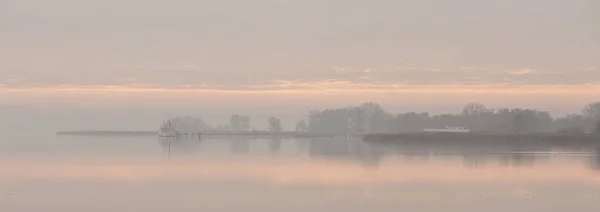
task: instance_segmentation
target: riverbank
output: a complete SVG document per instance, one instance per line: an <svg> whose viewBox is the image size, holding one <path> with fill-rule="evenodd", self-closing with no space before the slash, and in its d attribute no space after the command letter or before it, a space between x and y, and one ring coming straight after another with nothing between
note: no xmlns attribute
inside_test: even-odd
<svg viewBox="0 0 600 212"><path fill-rule="evenodd" d="M600 135L595 134L577 133L546 133L524 134L503 134L481 133L400 133L398 134L369 134L364 136L363 140L370 142L454 142L458 143L481 142L600 142Z"/></svg>

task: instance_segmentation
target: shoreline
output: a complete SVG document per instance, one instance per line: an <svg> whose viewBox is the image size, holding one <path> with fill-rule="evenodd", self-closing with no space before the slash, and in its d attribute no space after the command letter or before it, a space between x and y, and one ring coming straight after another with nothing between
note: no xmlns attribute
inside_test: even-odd
<svg viewBox="0 0 600 212"><path fill-rule="evenodd" d="M600 143L600 135L596 134L578 133L526 133L521 134L513 133L437 133L421 132L417 133L375 134L369 134L364 136L362 139L368 142L450 142L459 143L482 142L486 143L505 142L544 142L548 143L579 142L596 142Z"/></svg>

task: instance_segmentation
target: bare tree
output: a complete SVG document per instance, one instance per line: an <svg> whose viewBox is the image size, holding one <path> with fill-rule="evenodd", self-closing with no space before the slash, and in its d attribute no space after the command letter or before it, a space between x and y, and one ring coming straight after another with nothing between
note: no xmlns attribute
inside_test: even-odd
<svg viewBox="0 0 600 212"><path fill-rule="evenodd" d="M583 110L582 111L583 115L588 118L599 119L600 119L600 102L594 102L596 103L591 103L585 106Z"/></svg>
<svg viewBox="0 0 600 212"><path fill-rule="evenodd" d="M586 119L583 115L579 114L570 114L563 117L560 117L554 120L554 129L558 132L577 133L581 133L585 132Z"/></svg>
<svg viewBox="0 0 600 212"><path fill-rule="evenodd" d="M377 130L383 126L380 125L386 125L385 120L389 114L385 111L384 110L382 106L376 103L372 102L367 102L362 104L362 105L358 107L361 112L362 116L362 120L364 120L365 124L364 128L365 132L370 133L371 133Z"/></svg>
<svg viewBox="0 0 600 212"><path fill-rule="evenodd" d="M171 123L173 127L177 129L178 131L186 133L191 133L212 130L212 126L211 126L207 124L200 118L195 117L191 116L187 115L189 116L178 116L171 119Z"/></svg>
<svg viewBox="0 0 600 212"><path fill-rule="evenodd" d="M311 132L319 132L321 128L321 116L322 112L318 110L311 110L308 115L308 131Z"/></svg>
<svg viewBox="0 0 600 212"><path fill-rule="evenodd" d="M308 128L305 120L301 120L297 122L296 127L296 132L307 132L308 130Z"/></svg>
<svg viewBox="0 0 600 212"><path fill-rule="evenodd" d="M243 131L248 131L251 125L251 119L247 116L242 116L241 119L241 126Z"/></svg>
<svg viewBox="0 0 600 212"><path fill-rule="evenodd" d="M480 115L484 113L490 112L490 111L485 105L477 103L468 103L463 109L463 115Z"/></svg>
<svg viewBox="0 0 600 212"><path fill-rule="evenodd" d="M214 131L223 132L229 131L233 131L231 126L229 125L217 125L214 129Z"/></svg>
<svg viewBox="0 0 600 212"><path fill-rule="evenodd" d="M268 119L269 125L269 131L274 132L282 132L281 122L280 119L273 117L272 117Z"/></svg>
<svg viewBox="0 0 600 212"><path fill-rule="evenodd" d="M247 131L250 127L250 119L248 116L244 116L235 114L236 115L232 115L230 119L230 125L233 131L239 132L243 131Z"/></svg>

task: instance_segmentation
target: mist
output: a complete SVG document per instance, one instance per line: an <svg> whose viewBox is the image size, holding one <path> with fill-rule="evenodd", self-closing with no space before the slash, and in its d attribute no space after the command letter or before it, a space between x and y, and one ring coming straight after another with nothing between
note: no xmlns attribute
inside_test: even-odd
<svg viewBox="0 0 600 212"><path fill-rule="evenodd" d="M452 0L65 0L0 0L0 195L0 212L142 211L147 212L180 211L345 211L445 211L452 212L475 211L600 211L598 201L600 157L600 1L596 0Z"/></svg>

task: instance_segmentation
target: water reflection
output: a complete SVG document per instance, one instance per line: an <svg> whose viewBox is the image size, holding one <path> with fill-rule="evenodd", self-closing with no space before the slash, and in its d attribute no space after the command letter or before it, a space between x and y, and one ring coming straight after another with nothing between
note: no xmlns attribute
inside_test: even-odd
<svg viewBox="0 0 600 212"><path fill-rule="evenodd" d="M591 156L593 157L590 157L590 167L595 170L600 172L600 146L597 146L594 152L595 153L597 153Z"/></svg>
<svg viewBox="0 0 600 212"><path fill-rule="evenodd" d="M281 147L283 138L279 137L273 137L269 143L269 147L270 151L272 154L276 154L280 152L281 151Z"/></svg>
<svg viewBox="0 0 600 212"><path fill-rule="evenodd" d="M250 143L248 139L243 137L238 137L230 139L230 143L231 153L236 154L248 154L250 151Z"/></svg>
<svg viewBox="0 0 600 212"><path fill-rule="evenodd" d="M12 194L0 198L0 211L85 211L92 208L102 211L309 211L476 211L546 211L549 207L557 210L600 211L598 202L600 183L600 159L597 154L600 150L596 144L556 145L474 144L468 145L451 145L447 143L368 143L358 139L334 138L305 139L249 138L208 138L200 140L195 138L115 137L63 137L54 142L15 143L10 154L0 149L0 192ZM172 156L167 160L160 152Z"/></svg>
<svg viewBox="0 0 600 212"><path fill-rule="evenodd" d="M260 155L265 154L278 155L282 157L290 156L291 152L299 153L314 159L353 162L367 167L376 168L384 161L392 158L414 163L425 163L441 161L452 158L461 158L463 167L474 169L490 166L522 168L533 167L538 163L545 164L550 163L552 159L557 157L568 158L588 164L591 169L600 170L600 145L594 144L572 146L568 148L550 145L496 144L464 145L451 145L440 143L371 143L365 142L358 138L336 137L332 138L298 139L284 139L279 137L262 139L254 139L246 137L234 137L222 139L206 139L202 140L190 138L177 139L173 138L160 138L160 143L164 150L170 154L209 154L225 148L231 155ZM287 151L282 153L284 146Z"/></svg>
<svg viewBox="0 0 600 212"><path fill-rule="evenodd" d="M200 140L196 140L192 138L186 137L182 138L168 137L159 137L158 139L159 143L163 148L163 152L164 152L170 155L170 153L191 153L196 152L200 149L201 143L200 145Z"/></svg>

